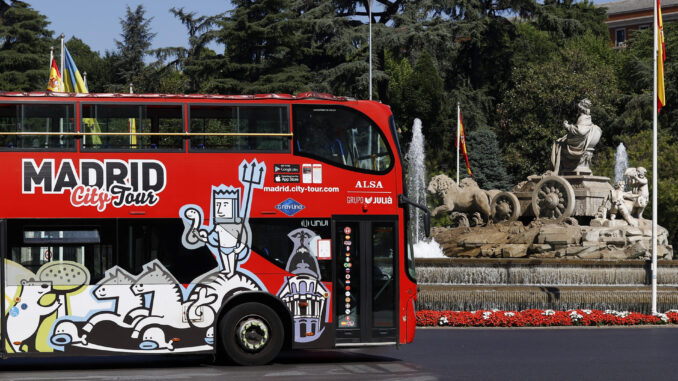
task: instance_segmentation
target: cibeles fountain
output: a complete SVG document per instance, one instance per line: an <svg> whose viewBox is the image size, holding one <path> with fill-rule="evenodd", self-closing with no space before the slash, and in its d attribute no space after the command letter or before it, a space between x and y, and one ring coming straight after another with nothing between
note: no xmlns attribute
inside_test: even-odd
<svg viewBox="0 0 678 381"><path fill-rule="evenodd" d="M481 190L472 179L465 179L458 185L445 175L433 176L427 190L441 203L431 214L448 213L454 226L432 228L431 237L440 244L445 258L417 260L418 279L423 284L418 308L464 310L490 309L519 310L530 308L568 309L572 308L619 309L648 312L650 308L650 289L651 221L643 218L643 212L648 203L649 191L646 170L641 167L627 167L626 155L616 170L620 172L613 185L609 177L593 175L589 165L601 136L601 129L593 123L590 114L590 100L584 99L578 105L580 113L576 123L563 122L566 134L554 142L551 154L552 169L541 175L533 175L516 185L512 191ZM659 285L659 310L674 309L678 302L674 286L678 285L678 264L672 263L673 251L668 242L668 230L658 227Z"/></svg>

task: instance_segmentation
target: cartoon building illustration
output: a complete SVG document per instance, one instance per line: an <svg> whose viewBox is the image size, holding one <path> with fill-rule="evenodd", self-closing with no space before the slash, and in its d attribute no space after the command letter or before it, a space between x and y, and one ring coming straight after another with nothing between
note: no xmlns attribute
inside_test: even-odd
<svg viewBox="0 0 678 381"><path fill-rule="evenodd" d="M292 313L294 322L294 341L299 342L310 342L319 338L324 330L324 323L327 316L326 309L329 292L321 282L320 269L316 258L309 246L316 234L307 228L300 228L291 232L287 235L294 243L293 251L286 265L286 271L295 275L288 278L285 284L279 293L281 299Z"/></svg>

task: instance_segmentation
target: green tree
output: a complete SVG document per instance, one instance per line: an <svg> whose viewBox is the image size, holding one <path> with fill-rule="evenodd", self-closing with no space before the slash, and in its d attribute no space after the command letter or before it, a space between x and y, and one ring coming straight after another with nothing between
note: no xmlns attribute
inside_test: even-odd
<svg viewBox="0 0 678 381"><path fill-rule="evenodd" d="M467 132L467 148L473 177L481 188L486 189L494 189L509 190L514 185L511 176L508 175L502 154L498 143L496 134L487 126L481 127L476 130ZM461 163L462 169L465 164Z"/></svg>
<svg viewBox="0 0 678 381"><path fill-rule="evenodd" d="M310 76L310 68L298 64L298 46L302 46L297 27L298 22L289 0L266 0L262 1L246 0L233 1L234 7L230 14L219 21L221 27L216 40L226 45L225 57L222 61L218 77L206 85L209 92L234 93L295 92L307 88Z"/></svg>
<svg viewBox="0 0 678 381"><path fill-rule="evenodd" d="M77 37L71 37L66 43L69 52L76 63L81 74L87 74L87 85L90 92L106 92L108 89L108 84L114 80L111 64L99 56L98 52L92 51L89 46Z"/></svg>
<svg viewBox="0 0 678 381"><path fill-rule="evenodd" d="M52 37L53 32L47 29L49 23L46 17L33 9L27 3L20 1L13 1L9 4L0 0L0 89L7 91L28 91L45 90L49 74L49 55L50 49L55 43Z"/></svg>
<svg viewBox="0 0 678 381"><path fill-rule="evenodd" d="M553 54L557 53L559 48L558 44L559 42L553 39L551 34L543 30L539 30L536 26L531 23L523 22L518 22L516 25L516 34L515 39L509 44L513 57L513 66L520 67L530 63L543 63L548 60Z"/></svg>
<svg viewBox="0 0 678 381"><path fill-rule="evenodd" d="M443 94L443 83L432 56L425 50L418 59L412 69L407 59L402 59L398 64L390 59L387 63L387 71L391 76L388 86L391 106L396 117L397 124L404 130L409 129L415 118L421 119L424 127L424 132L428 137L431 128L440 118L441 107Z"/></svg>
<svg viewBox="0 0 678 381"><path fill-rule="evenodd" d="M500 121L497 133L504 145L503 149L510 173L517 179L522 179L533 173L542 173L549 168L552 141L565 134L563 120L576 120L577 114L576 104L583 98L588 98L593 101L592 114L594 122L603 128L604 137L599 145L603 146L611 140L612 131L606 127L611 125L619 96L614 60L605 49L609 44L608 40L588 34L568 41L563 48L548 61L541 63L531 63L515 71L512 80L515 85L507 91L499 108ZM601 49L592 49L597 45Z"/></svg>
<svg viewBox="0 0 678 381"><path fill-rule="evenodd" d="M562 41L566 41L570 38L587 33L593 33L595 36L609 38L608 28L604 22L606 18L606 12L604 8L597 6L591 1L586 0L578 2L574 0L545 0L542 6L538 8L536 15L536 23L540 30L547 31L553 36L555 42Z"/></svg>
<svg viewBox="0 0 678 381"><path fill-rule="evenodd" d="M623 105L614 126L618 134L632 134L640 130L651 129L653 104L653 31L649 29L633 33L628 41L628 48L621 52L621 62L619 70L620 86L623 90ZM678 90L672 85L678 81L678 26L674 23L666 23L664 29L666 49L666 61L664 67L665 73L664 78L667 103L662 109L658 117L659 126L671 133L674 137L678 137L678 104L673 100L678 99Z"/></svg>
<svg viewBox="0 0 678 381"><path fill-rule="evenodd" d="M148 19L145 16L146 11L142 5L138 5L133 12L129 6L126 7L126 13L125 17L120 19L122 30L121 36L123 41L115 40L118 50L116 67L118 68L117 72L120 78L123 89L131 82L137 82L141 77L142 71L145 67L144 60L145 55L149 53L149 49L152 41L156 34L150 31L150 23L153 18ZM137 83L135 86L143 91L144 84Z"/></svg>
<svg viewBox="0 0 678 381"><path fill-rule="evenodd" d="M339 95L356 95L356 91L350 90L355 83L360 83L362 79L350 79L351 75L342 75L345 70L352 71L357 58L354 53L355 49L359 49L351 38L347 38L353 28L359 26L359 22L351 20L347 17L339 16L341 12L333 0L302 1L296 0L292 4L297 20L297 30L303 36L298 47L298 63L301 67L308 68L310 72L308 90L331 93Z"/></svg>
<svg viewBox="0 0 678 381"><path fill-rule="evenodd" d="M201 91L204 83L209 81L218 66L214 61L221 61L217 55L206 46L215 39L217 35L214 28L216 23L223 15L205 16L199 16L194 12L187 12L182 8L171 8L170 12L181 21L187 30L189 44L188 48L184 47L169 47L157 49L153 52L162 64L170 57L173 58L158 70L163 72L168 71L169 77L163 79L167 84L172 83L177 86L180 93L186 92L193 93ZM186 76L182 80L179 73L181 73Z"/></svg>

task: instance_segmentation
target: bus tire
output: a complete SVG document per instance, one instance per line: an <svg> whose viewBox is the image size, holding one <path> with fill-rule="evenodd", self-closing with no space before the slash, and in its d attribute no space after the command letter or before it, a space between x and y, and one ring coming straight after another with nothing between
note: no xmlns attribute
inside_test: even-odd
<svg viewBox="0 0 678 381"><path fill-rule="evenodd" d="M282 322L275 311L269 307L259 303L250 302L236 305L219 320L219 333L224 354L233 362L239 365L262 365L273 361L278 355L283 345L285 333Z"/></svg>

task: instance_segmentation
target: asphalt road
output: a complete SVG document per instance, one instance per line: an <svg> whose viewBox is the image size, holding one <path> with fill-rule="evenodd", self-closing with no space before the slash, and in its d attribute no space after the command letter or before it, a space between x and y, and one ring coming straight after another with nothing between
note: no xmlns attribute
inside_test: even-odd
<svg viewBox="0 0 678 381"><path fill-rule="evenodd" d="M643 327L595 328L493 328L489 329L463 328L419 329L414 343L398 348L394 347L328 351L300 351L282 354L272 365L247 368L213 364L210 357L199 356L183 357L164 356L28 359L12 359L0 361L0 380L189 380L193 381L220 380L352 380L514 380L611 380L678 379L678 327Z"/></svg>

